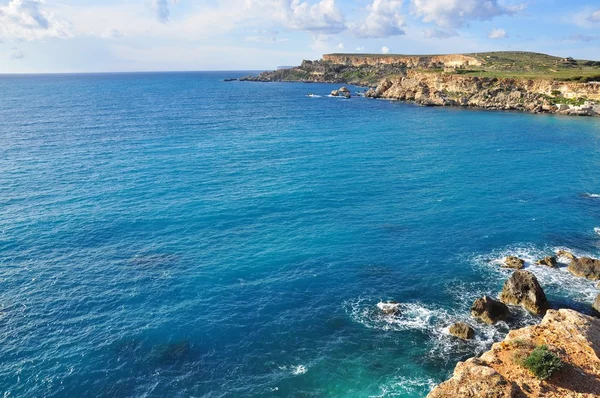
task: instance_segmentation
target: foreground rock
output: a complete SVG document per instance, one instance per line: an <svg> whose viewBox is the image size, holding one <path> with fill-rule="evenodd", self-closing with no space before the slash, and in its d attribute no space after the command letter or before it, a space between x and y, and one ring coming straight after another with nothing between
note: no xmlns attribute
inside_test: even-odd
<svg viewBox="0 0 600 398"><path fill-rule="evenodd" d="M537 315L543 315L548 309L549 305L545 294L536 277L530 271L517 270L511 276L505 283L502 291L500 295L500 300L506 304L513 305L520 305L528 311Z"/></svg>
<svg viewBox="0 0 600 398"><path fill-rule="evenodd" d="M596 298L593 304L592 303L592 307L596 312L600 313L600 293Z"/></svg>
<svg viewBox="0 0 600 398"><path fill-rule="evenodd" d="M577 259L576 258L576 256L569 252L564 250L560 250L557 252L557 256L560 258L565 258L569 260L569 261Z"/></svg>
<svg viewBox="0 0 600 398"><path fill-rule="evenodd" d="M524 260L514 256L509 256L505 258L504 264L504 268L516 269L518 270L524 268L525 262Z"/></svg>
<svg viewBox="0 0 600 398"><path fill-rule="evenodd" d="M568 267L567 268L569 272L576 276L585 278L596 281L600 279L600 260L590 258L586 257L572 259Z"/></svg>
<svg viewBox="0 0 600 398"><path fill-rule="evenodd" d="M547 398L570 397L600 397L600 320L579 313L575 311L562 309L558 311L549 310L540 324L511 331L503 342L494 344L491 350L485 353L479 358L472 358L457 364L452 378L434 388L427 398L498 397L543 397ZM566 366L546 381L539 380L528 370L521 366L515 358L525 355L538 345L546 345L559 356Z"/></svg>
<svg viewBox="0 0 600 398"><path fill-rule="evenodd" d="M475 334L474 329L469 325L463 322L457 322L450 326L449 333L454 336L466 340L473 339Z"/></svg>
<svg viewBox="0 0 600 398"><path fill-rule="evenodd" d="M480 320L487 324L493 324L507 318L509 314L509 310L507 306L501 302L494 299L488 296L484 296L483 298L476 299L471 308L471 315L475 318Z"/></svg>
<svg viewBox="0 0 600 398"><path fill-rule="evenodd" d="M378 309L386 315L398 315L400 312L400 304L396 302L392 301L387 301L389 302L381 302L377 304Z"/></svg>
<svg viewBox="0 0 600 398"><path fill-rule="evenodd" d="M542 259L537 261L536 263L537 265L541 265L553 268L557 268L557 261L556 257L552 256L547 256Z"/></svg>

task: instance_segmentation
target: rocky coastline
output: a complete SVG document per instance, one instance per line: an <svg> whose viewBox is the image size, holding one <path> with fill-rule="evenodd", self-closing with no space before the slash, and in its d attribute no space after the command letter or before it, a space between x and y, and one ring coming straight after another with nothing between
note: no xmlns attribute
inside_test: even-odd
<svg viewBox="0 0 600 398"><path fill-rule="evenodd" d="M597 75L578 76L578 73L596 73L583 67L587 62L556 58L548 65L521 65L517 71L511 64L495 64L490 60L490 56L461 54L433 56L382 56L329 54L316 61L304 61L298 67L261 73L257 76L245 76L241 81L328 83L350 84L369 88L365 96L371 98L405 101L424 106L445 106L478 108L492 110L504 110L577 116L600 116L600 68ZM504 77L512 74L519 75L524 70L536 69L535 77ZM544 73L544 68L560 74L561 78L548 77L551 73Z"/></svg>

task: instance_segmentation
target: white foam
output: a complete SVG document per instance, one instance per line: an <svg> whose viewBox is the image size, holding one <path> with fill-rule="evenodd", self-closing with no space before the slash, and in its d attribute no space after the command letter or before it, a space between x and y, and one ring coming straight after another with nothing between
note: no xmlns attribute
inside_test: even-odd
<svg viewBox="0 0 600 398"><path fill-rule="evenodd" d="M590 198L600 198L600 194L586 193L583 195Z"/></svg>
<svg viewBox="0 0 600 398"><path fill-rule="evenodd" d="M300 365L280 366L279 365L279 369L283 371L289 372L293 375L300 375L305 374L308 370L308 369L305 365L299 364Z"/></svg>
<svg viewBox="0 0 600 398"><path fill-rule="evenodd" d="M594 227L594 232L599 235L600 235L600 227L596 227L595 229Z"/></svg>
<svg viewBox="0 0 600 398"><path fill-rule="evenodd" d="M408 395L413 395L424 392L425 390L430 391L438 384L432 378L416 378L398 377L392 381L381 386L380 387L381 393L377 395L372 395L368 398L377 398L392 397Z"/></svg>

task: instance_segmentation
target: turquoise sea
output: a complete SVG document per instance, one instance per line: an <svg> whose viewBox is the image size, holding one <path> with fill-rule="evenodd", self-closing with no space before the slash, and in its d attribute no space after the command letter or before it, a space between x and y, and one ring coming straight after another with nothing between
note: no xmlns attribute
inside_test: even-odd
<svg viewBox="0 0 600 398"><path fill-rule="evenodd" d="M484 351L511 327L537 322L516 308L511 323L485 327L469 319L469 307L476 296L497 294L508 274L495 261L512 252L532 261L561 247L586 255L600 256L600 180L600 119L426 107L361 98L346 100L326 96L340 85L279 83L221 82L245 73L193 73L17 76L0 76L0 390L7 397L424 397L433 385L449 377L457 361ZM565 269L553 270L532 266L554 307L566 306L586 311L598 291L594 283L572 277ZM478 339L464 344L448 336L445 328L456 319L474 322ZM402 302L402 316L385 318L375 307L382 299Z"/></svg>

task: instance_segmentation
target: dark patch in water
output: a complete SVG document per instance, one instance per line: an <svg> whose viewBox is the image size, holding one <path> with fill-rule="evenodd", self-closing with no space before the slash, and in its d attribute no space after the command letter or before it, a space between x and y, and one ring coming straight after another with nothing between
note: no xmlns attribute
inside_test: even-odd
<svg viewBox="0 0 600 398"><path fill-rule="evenodd" d="M151 356L161 365L176 365L185 362L191 358L192 350L191 344L186 339L179 342L158 345L153 348Z"/></svg>

